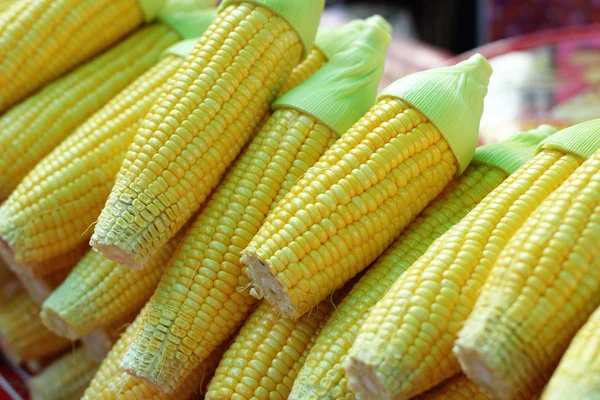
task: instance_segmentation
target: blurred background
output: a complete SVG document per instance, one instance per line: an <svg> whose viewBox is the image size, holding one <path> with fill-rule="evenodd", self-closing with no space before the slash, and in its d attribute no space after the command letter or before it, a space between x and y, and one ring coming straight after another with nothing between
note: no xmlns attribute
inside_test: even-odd
<svg viewBox="0 0 600 400"><path fill-rule="evenodd" d="M398 0L394 1L376 0L327 0L327 8L321 25L336 26L358 17L366 17L375 13L382 14L394 27L394 40L390 48L382 88L391 82L411 72L453 63L478 51L489 59L494 69L489 88L482 124L482 143L494 142L515 132L545 123L552 124L558 128L600 116L600 0Z"/></svg>

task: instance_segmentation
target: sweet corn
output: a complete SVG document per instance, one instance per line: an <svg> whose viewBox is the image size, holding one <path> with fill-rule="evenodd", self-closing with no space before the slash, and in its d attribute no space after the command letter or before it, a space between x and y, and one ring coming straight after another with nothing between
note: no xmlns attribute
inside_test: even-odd
<svg viewBox="0 0 600 400"><path fill-rule="evenodd" d="M365 274L352 289L348 296L335 308L335 312L323 329L296 380L290 398L295 400L314 399L352 399L353 395L347 385L347 377L343 367L348 351L370 310L396 280L400 276L427 250L431 243L459 221L492 191L503 182L505 178L533 157L535 149L540 141L555 131L552 127L543 126L535 130L518 134L499 144L484 146L477 150L471 164L460 177L453 179L437 198L425 208L384 254L369 268Z"/></svg>
<svg viewBox="0 0 600 400"><path fill-rule="evenodd" d="M225 0L215 21L201 38L172 80L169 92L155 104L145 119L128 152L116 183L95 228L90 244L108 258L138 269L184 225L205 200L265 116L271 103L301 58L312 46L324 0L290 0L285 2Z"/></svg>
<svg viewBox="0 0 600 400"><path fill-rule="evenodd" d="M142 319L138 316L113 347L108 355L102 363L98 372L83 395L82 400L152 400L187 399L195 392L199 395L212 376L225 349L218 349L192 374L170 395L161 392L153 386L122 371L118 365L126 350L133 340L135 331L142 326Z"/></svg>
<svg viewBox="0 0 600 400"><path fill-rule="evenodd" d="M470 380L464 375L464 374L460 373L445 381L434 388L423 394L414 398L416 400L493 400L480 390L477 384ZM515 396L514 400L533 400L539 398L539 393L525 392Z"/></svg>
<svg viewBox="0 0 600 400"><path fill-rule="evenodd" d="M600 394L600 308L598 308L579 331L571 342L543 393L542 400L557 400L571 398L581 400L591 400L599 398Z"/></svg>
<svg viewBox="0 0 600 400"><path fill-rule="evenodd" d="M138 31L119 44L63 77L58 79L12 108L0 117L0 154L0 201L6 199L28 172L79 125L85 121L125 87L157 62L165 49L179 40L177 34L164 25L155 24Z"/></svg>
<svg viewBox="0 0 600 400"><path fill-rule="evenodd" d="M512 399L516 393L528 387L542 389L549 375L539 373L554 367L568 346L571 339L593 311L600 305L600 253L596 250L600 232L600 151L592 153L600 147L600 118L565 129L542 143L542 147L574 152L580 160L589 157L558 189L554 190L525 222L509 241L494 265L471 314L461 330L455 345L455 352L466 375L480 385L491 396L501 399Z"/></svg>
<svg viewBox="0 0 600 400"><path fill-rule="evenodd" d="M297 318L313 307L335 289L341 286L379 256L428 203L442 190L456 172L462 172L470 160L477 142L479 120L491 68L483 57L478 55L456 66L415 74L398 81L386 90L377 104L340 139L323 157L319 170L310 170L277 206L273 218L267 221L242 253L255 293L277 307L285 317ZM455 116L449 119L444 113L450 110L461 115L465 125L453 126ZM425 93L433 88L440 91L434 99ZM427 118L426 114L434 117L434 121ZM415 104L423 106L421 112Z"/></svg>
<svg viewBox="0 0 600 400"><path fill-rule="evenodd" d="M349 377L349 386L363 399L405 399L423 392L459 372L460 367L451 350L460 329L470 313L491 268L510 238L548 195L573 173L584 159L574 154L550 149L543 151L509 177L466 216L432 244L429 248L393 285L371 310L350 351L345 367Z"/></svg>
<svg viewBox="0 0 600 400"><path fill-rule="evenodd" d="M40 307L22 290L6 303L2 304L0 308L0 346L6 356L16 363L20 363L29 360L46 358L57 354L70 347L72 343L66 339L55 335L46 328L39 317Z"/></svg>
<svg viewBox="0 0 600 400"><path fill-rule="evenodd" d="M162 5L163 0L37 0L35 1L19 1L0 15L0 37L4 38L0 45L0 112L5 111L11 106L40 88L118 41L146 20L152 20Z"/></svg>
<svg viewBox="0 0 600 400"><path fill-rule="evenodd" d="M359 43L333 57L328 64L305 82L279 99L275 104L273 113L234 164L197 217L166 270L144 318L144 325L124 358L123 367L127 371L157 384L165 391L172 390L221 343L234 333L251 312L256 300L249 295L248 283L240 262L240 253L257 231L275 202L308 170L337 138L339 132L351 125L375 100L377 87L384 65L385 52L390 40L387 23L380 17L375 17ZM341 109L347 109L343 120L338 119ZM342 82L346 90L334 89Z"/></svg>
<svg viewBox="0 0 600 400"><path fill-rule="evenodd" d="M65 281L44 303L41 316L46 326L56 333L74 340L79 338L95 329L108 327L128 315L136 315L153 293L165 268L183 237L182 233L177 235L157 252L146 268L142 270L133 270L121 267L116 263L106 259L99 253L90 251L73 270Z"/></svg>
<svg viewBox="0 0 600 400"><path fill-rule="evenodd" d="M181 65L187 51L191 51L189 42L183 41L169 48L162 60L121 92L82 125L29 173L6 202L0 208L0 235L7 243L14 258L20 263L41 262L66 252L88 241L92 231L92 226L98 217L114 183L117 174L140 123L152 105L166 89L167 81ZM193 23L193 29L186 29L185 34L202 33L214 18L214 12L202 11L185 18L173 13L165 15L172 27Z"/></svg>
<svg viewBox="0 0 600 400"><path fill-rule="evenodd" d="M99 363L89 358L83 348L79 347L56 360L46 368L39 374L30 379L27 383L33 400L79 400L97 371Z"/></svg>
<svg viewBox="0 0 600 400"><path fill-rule="evenodd" d="M263 302L250 316L224 355L214 376L207 389L206 400L234 399L238 400L247 399L260 400L287 399L295 379L318 335L320 330L331 314L332 306L330 300L325 300L309 313L296 321L281 317L276 310L267 302Z"/></svg>

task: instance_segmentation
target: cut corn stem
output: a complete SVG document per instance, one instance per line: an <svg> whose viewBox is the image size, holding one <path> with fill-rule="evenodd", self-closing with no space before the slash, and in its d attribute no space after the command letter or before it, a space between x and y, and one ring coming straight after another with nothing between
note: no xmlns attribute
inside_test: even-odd
<svg viewBox="0 0 600 400"><path fill-rule="evenodd" d="M119 94L82 125L29 173L8 200L0 208L0 235L9 247L8 251L17 263L40 263L85 244L92 232L92 227L107 199L127 150L142 120L152 105L165 90L167 81L182 63L182 58L174 55L168 55ZM48 269L43 269L38 273L48 273ZM56 263L45 263L48 268Z"/></svg>
<svg viewBox="0 0 600 400"><path fill-rule="evenodd" d="M472 309L478 294L501 250L524 221L548 195L560 185L582 162L581 157L556 151L543 151L532 160L506 179L502 184L486 197L465 217L434 242L429 248L392 286L371 310L350 350L345 366L351 389L364 399L406 399L423 392L459 372L460 368L451 350L459 331Z"/></svg>
<svg viewBox="0 0 600 400"><path fill-rule="evenodd" d="M91 245L108 258L128 266L139 268L180 229L202 204L263 119L275 97L300 59L303 49L300 38L294 29L279 15L254 1L226 4L173 78L170 91L156 103L144 121L129 150L117 180L92 236ZM301 0L292 0L290 5Z"/></svg>
<svg viewBox="0 0 600 400"><path fill-rule="evenodd" d="M276 309L266 302L262 303L247 320L234 341L225 353L214 376L207 389L206 400L234 399L239 400L248 399L264 400L273 399L287 399L295 379L318 335L320 330L329 317L333 307L328 298L309 313L296 321L281 317Z"/></svg>
<svg viewBox="0 0 600 400"><path fill-rule="evenodd" d="M0 306L0 346L6 355L17 364L27 360L42 359L55 355L73 345L69 340L55 335L46 328L39 317L40 307L24 292L20 292L9 301Z"/></svg>
<svg viewBox="0 0 600 400"><path fill-rule="evenodd" d="M347 385L347 377L343 367L347 353L370 310L402 273L424 253L432 242L460 220L506 178L507 174L500 169L483 164L476 164L469 167L460 177L453 179L437 198L427 207L392 245L368 270L334 312L317 339L316 343L297 379L290 398L300 400L317 398L330 400L347 398L352 395Z"/></svg>
<svg viewBox="0 0 600 400"><path fill-rule="evenodd" d="M144 21L144 14L139 0L38 0L34 1L19 1L0 15L0 37L4 38L0 45L0 112L4 111L36 90L67 72L79 64L107 48L132 31Z"/></svg>
<svg viewBox="0 0 600 400"><path fill-rule="evenodd" d="M127 348L132 342L136 330L142 327L142 320L139 315L116 343L102 363L98 372L83 396L81 400L153 400L186 399L194 393L200 395L213 374L223 353L225 348L219 348L209 357L171 394L162 393L155 387L142 380L127 374L119 368L119 364Z"/></svg>
<svg viewBox="0 0 600 400"><path fill-rule="evenodd" d="M0 200L6 199L28 172L78 126L85 121L134 80L159 61L161 54L166 48L179 40L178 35L163 25L155 24L136 32L119 44L73 71L53 82L12 108L0 117L0 155Z"/></svg>
<svg viewBox="0 0 600 400"><path fill-rule="evenodd" d="M579 331L571 342L543 393L542 400L558 400L570 398L581 400L591 400L600 398L600 308L598 308Z"/></svg>
<svg viewBox="0 0 600 400"><path fill-rule="evenodd" d="M455 352L465 373L492 396L501 399L512 399L517 392L527 387L542 388L548 376L538 372L555 367L572 338L588 317L600 304L600 253L596 250L600 232L600 150L573 172L568 179L541 204L512 238L497 260L471 314L461 331L455 346Z"/></svg>
<svg viewBox="0 0 600 400"><path fill-rule="evenodd" d="M136 315L153 293L168 263L184 235L180 233L159 250L144 270L134 270L122 267L113 261L108 260L95 251L90 251L73 270L63 284L54 291L44 304L41 316L47 327L61 335L74 340L79 338L95 329L108 327L130 315Z"/></svg>
<svg viewBox="0 0 600 400"><path fill-rule="evenodd" d="M79 400L97 371L99 363L89 358L83 348L79 347L56 360L46 368L39 374L30 379L27 383L33 400Z"/></svg>

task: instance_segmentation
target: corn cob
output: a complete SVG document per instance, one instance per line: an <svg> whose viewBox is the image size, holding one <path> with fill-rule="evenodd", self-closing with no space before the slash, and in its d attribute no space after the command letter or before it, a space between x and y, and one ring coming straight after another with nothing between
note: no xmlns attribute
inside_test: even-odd
<svg viewBox="0 0 600 400"><path fill-rule="evenodd" d="M371 310L349 352L345 367L351 389L362 399L403 399L421 393L459 372L459 364L451 351L453 343L470 312L494 262L510 238L542 201L566 179L583 161L579 156L566 152L548 150L542 152L509 177L466 216L432 244L429 248L392 286Z"/></svg>
<svg viewBox="0 0 600 400"><path fill-rule="evenodd" d="M240 261L240 253L257 231L277 198L282 196L318 159L328 146L373 103L384 63L385 51L391 38L387 32L388 24L380 17L375 17L359 43L346 52L335 55L327 65L301 85L280 98L274 105L274 112L231 168L198 216L166 270L145 316L144 329L140 330L132 347L125 356L123 366L126 371L154 382L166 391L170 391L222 342L231 336L248 315L256 302L246 290L237 289L248 285ZM340 110L350 110L344 116L345 120L339 120ZM340 84L349 91L335 90Z"/></svg>
<svg viewBox="0 0 600 400"><path fill-rule="evenodd" d="M207 30L172 80L169 92L155 104L144 121L129 150L114 188L96 226L90 244L108 258L129 266L138 268L176 233L201 205L267 113L269 106L301 58L312 46L324 0L290 0L285 2L225 0L215 21Z"/></svg>
<svg viewBox="0 0 600 400"><path fill-rule="evenodd" d="M70 347L72 342L55 335L44 327L39 317L40 307L24 292L20 292L9 301L0 307L0 346L8 357L17 364L27 360L45 358L54 355Z"/></svg>
<svg viewBox="0 0 600 400"><path fill-rule="evenodd" d="M0 15L0 37L5 38L0 44L0 112L4 111L36 90L67 72L76 66L112 45L145 21L153 19L163 4L163 0L38 0L34 1L20 1Z"/></svg>
<svg viewBox="0 0 600 400"><path fill-rule="evenodd" d="M118 171L141 120L153 104L165 90L168 78L175 73L185 56L185 50L178 44L168 49L166 56L152 68L126 88L81 126L28 174L12 195L0 209L0 236L5 239L18 262L25 263L40 262L70 250L88 240L92 232L91 226L97 218L114 183L114 178ZM166 12L160 16L171 29L181 31L180 35L201 34L214 18L214 11L199 12L183 17L173 12ZM156 63L159 53L178 36L171 32L168 41L162 40L160 46L156 43L152 58ZM138 53L134 50L133 57Z"/></svg>
<svg viewBox="0 0 600 400"><path fill-rule="evenodd" d="M571 342L558 367L550 380L543 393L542 400L557 400L571 398L582 400L591 400L599 398L600 394L600 308L598 308L579 331Z"/></svg>
<svg viewBox="0 0 600 400"><path fill-rule="evenodd" d="M595 119L563 130L541 144L542 151L572 151L578 159L589 158L539 206L507 244L494 265L471 314L461 330L455 345L455 352L466 375L480 385L491 396L501 399L510 399L523 388L542 388L548 376L538 371L554 368L573 336L589 316L600 304L600 253L596 250L600 231L600 157L600 141L600 119Z"/></svg>
<svg viewBox="0 0 600 400"><path fill-rule="evenodd" d="M233 343L225 353L207 390L206 400L234 399L238 400L247 399L263 400L276 399L287 399L294 381L323 325L331 315L332 307L329 300L325 300L310 313L295 321L280 317L278 313L270 304L263 302L253 313L245 323Z"/></svg>
<svg viewBox="0 0 600 400"><path fill-rule="evenodd" d="M425 393L419 396L415 397L415 400L493 400L481 391L477 384L470 380L463 374L460 373L445 381L439 385ZM513 400L533 400L539 398L539 393L534 393L527 391L529 392L519 393Z"/></svg>
<svg viewBox="0 0 600 400"><path fill-rule="evenodd" d="M479 119L491 69L484 57L477 55L457 66L415 74L394 83L380 97L379 102L324 155L320 171L310 171L278 205L273 219L264 224L249 246L243 252L243 262L249 267L246 271L258 296L264 296L281 311L284 317L297 318L355 275L382 253L410 222L443 188L456 172L462 172L472 157L477 141ZM461 117L444 115L444 110L456 112ZM426 94L430 91L439 90L435 98ZM458 119L465 121L465 125L454 125Z"/></svg>
<svg viewBox="0 0 600 400"><path fill-rule="evenodd" d="M34 377L27 382L33 400L79 400L97 371L99 363L93 360L89 359L84 349L80 347L55 361L38 375Z"/></svg>
<svg viewBox="0 0 600 400"><path fill-rule="evenodd" d="M133 270L121 267L113 261L107 260L99 253L90 251L73 270L66 280L47 300L43 306L41 317L47 327L58 334L74 340L79 338L95 329L107 327L129 315L135 316L151 296L159 281L165 268L183 237L181 232L158 251L144 270Z"/></svg>
<svg viewBox="0 0 600 400"><path fill-rule="evenodd" d="M168 395L160 392L154 387L141 380L127 374L120 369L118 364L134 338L134 332L142 326L142 320L139 315L113 347L108 355L102 363L98 372L83 396L81 400L151 400L186 399L199 389L203 389L204 385L208 383L218 364L219 360L225 349L218 349L192 374L172 393Z"/></svg>
<svg viewBox="0 0 600 400"><path fill-rule="evenodd" d="M382 256L369 268L364 276L352 289L349 295L337 306L333 315L322 330L297 379L290 397L297 400L312 399L352 399L353 395L347 385L347 377L343 367L347 353L370 310L400 275L425 252L431 243L458 222L509 175L532 158L538 143L544 138L555 131L552 127L543 126L535 130L518 134L499 144L484 146L477 150L471 164L460 177L453 179L437 198L423 210L423 211Z"/></svg>
<svg viewBox="0 0 600 400"><path fill-rule="evenodd" d="M168 47L178 41L178 35L166 26L159 24L154 24L135 33L121 43L63 77L53 82L11 109L0 117L0 151L3 156L0 160L0 200L5 200L30 170L77 127L99 109L115 95L159 60L161 53Z"/></svg>

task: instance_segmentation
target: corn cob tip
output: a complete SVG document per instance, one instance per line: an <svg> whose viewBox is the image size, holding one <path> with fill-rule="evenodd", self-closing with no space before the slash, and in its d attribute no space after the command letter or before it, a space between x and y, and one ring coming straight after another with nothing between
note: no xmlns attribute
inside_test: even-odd
<svg viewBox="0 0 600 400"><path fill-rule="evenodd" d="M134 254L123 249L114 244L109 244L100 239L98 240L95 232L89 243L92 248L108 259L113 261L126 268L135 269L143 269L143 262L136 260L136 259Z"/></svg>
<svg viewBox="0 0 600 400"><path fill-rule="evenodd" d="M483 101L486 95L492 68L488 61L481 54L475 54L467 60L461 62L453 66L432 69L412 74L398 80L387 87L378 98L397 98L406 102L420 111L436 126L448 143L459 165L457 174L461 174L469 164L474 154L479 138L479 126L483 110Z"/></svg>
<svg viewBox="0 0 600 400"><path fill-rule="evenodd" d="M303 45L302 61L305 59L313 46L321 17L325 4L325 0L289 0L285 1L277 0L223 0L219 8L219 12L223 10L230 5L243 2L255 4L269 9L283 18L295 30Z"/></svg>
<svg viewBox="0 0 600 400"><path fill-rule="evenodd" d="M374 370L373 367L353 357L348 356L345 361L344 368L348 375L348 385L358 398L365 400L391 400L392 398L385 385L381 383Z"/></svg>
<svg viewBox="0 0 600 400"><path fill-rule="evenodd" d="M80 333L76 330L59 314L53 310L47 307L43 307L40 313L40 317L43 323L49 330L58 335L74 341L81 337Z"/></svg>
<svg viewBox="0 0 600 400"><path fill-rule="evenodd" d="M127 351L123 357L120 368L129 375L147 384L152 388L160 392L160 393L169 394L173 392L176 388L170 388L168 389L163 386L159 385L153 377L140 373L136 369L131 366L133 365L137 365L137 361L134 361L134 356L131 355L131 351Z"/></svg>
<svg viewBox="0 0 600 400"><path fill-rule="evenodd" d="M241 262L248 267L247 272L248 276L252 282L252 288L249 294L257 299L266 297L270 304L279 310L283 318L295 319L301 316L296 306L286 292L285 288L272 272L268 262L263 260L253 252L244 250L242 254Z"/></svg>

